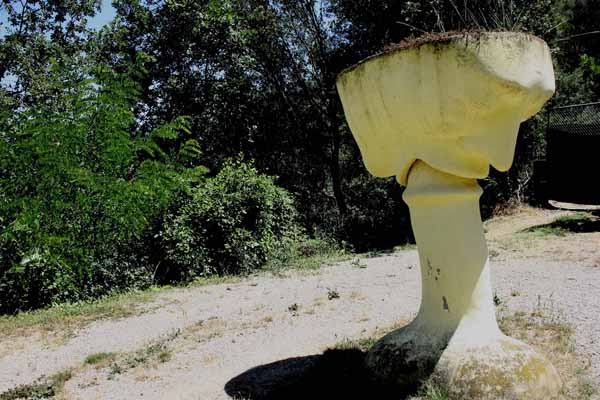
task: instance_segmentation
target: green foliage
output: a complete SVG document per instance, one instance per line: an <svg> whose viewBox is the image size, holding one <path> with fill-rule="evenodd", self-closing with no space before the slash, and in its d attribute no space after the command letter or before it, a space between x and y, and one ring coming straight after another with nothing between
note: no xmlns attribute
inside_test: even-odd
<svg viewBox="0 0 600 400"><path fill-rule="evenodd" d="M0 32L0 82L7 78L10 84L0 85L0 107L12 110L46 103L58 108L60 103L56 84L57 80L56 67L67 68L75 75L81 73L81 69L88 63L88 58L84 57L84 53L92 53L94 41L88 39L87 19L96 13L101 4L101 0L29 0L25 2L17 0L3 0L0 4L1 23Z"/></svg>
<svg viewBox="0 0 600 400"><path fill-rule="evenodd" d="M189 133L187 120L181 118L160 127L144 136L134 130L135 118L131 108L138 96L138 86L128 78L129 74L118 74L102 66L92 70L89 78L78 80L66 79L60 88L62 108L58 110L51 104L28 108L5 119L0 132L0 174L1 178L0 232L0 312L34 308L57 302L77 301L132 287L144 287L152 282L151 269L144 262L144 253L139 243L151 225L171 203L175 195L193 180L193 171L180 167L161 150L161 143Z"/></svg>
<svg viewBox="0 0 600 400"><path fill-rule="evenodd" d="M349 212L343 216L339 230L344 232L346 240L352 244L354 250L361 252L379 249L389 249L400 243L414 242L408 214L408 209L402 198L403 190L394 178L383 179L373 177L363 173L357 173L355 177L348 178L344 186Z"/></svg>
<svg viewBox="0 0 600 400"><path fill-rule="evenodd" d="M193 190L189 200L167 221L162 237L166 253L166 259L170 264L171 279L188 281L196 277L211 274L232 274L245 273L258 269L271 259L275 252L288 245L290 240L298 234L296 223L296 215L291 196L284 190L276 186L272 178L261 174L251 165L238 162L228 162L216 176L208 179L204 183Z"/></svg>

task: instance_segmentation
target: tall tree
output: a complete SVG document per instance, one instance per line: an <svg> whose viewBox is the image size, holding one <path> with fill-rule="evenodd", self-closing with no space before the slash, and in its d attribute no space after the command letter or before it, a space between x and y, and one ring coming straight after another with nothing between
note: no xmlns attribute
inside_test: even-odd
<svg viewBox="0 0 600 400"><path fill-rule="evenodd" d="M224 159L241 153L257 160L257 166L266 171L279 175L281 183L300 197L300 204L305 204L305 220L313 220L319 211L315 204L326 203L329 187L342 214L346 207L341 187L340 164L340 107L335 93L334 78L339 69L329 63L334 46L332 33L327 26L329 17L316 1L290 2L270 2L250 0L231 0L225 1L196 0L183 2L154 1L136 2L115 2L118 17L109 30L103 33L103 58L112 60L115 66L142 49L153 58L146 65L149 71L148 78L143 84L143 123L151 126L178 114L191 115L195 132L212 167L217 167ZM327 166L326 175L320 166Z"/></svg>
<svg viewBox="0 0 600 400"><path fill-rule="evenodd" d="M93 51L89 46L87 20L99 10L102 0L1 0L0 11L6 14L7 20L3 35L0 39L0 84L2 106L12 109L51 101L56 94L52 89L57 78L55 66L66 67L72 70L77 69L76 65L82 62L81 53Z"/></svg>

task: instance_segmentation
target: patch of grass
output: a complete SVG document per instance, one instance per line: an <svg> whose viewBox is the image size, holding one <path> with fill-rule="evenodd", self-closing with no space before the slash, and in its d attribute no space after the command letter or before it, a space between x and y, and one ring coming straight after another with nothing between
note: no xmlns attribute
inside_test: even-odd
<svg viewBox="0 0 600 400"><path fill-rule="evenodd" d="M65 370L44 379L39 380L32 384L19 386L2 393L0 393L0 400L18 400L29 399L36 400L56 398L62 391L66 382L73 377L71 370Z"/></svg>
<svg viewBox="0 0 600 400"><path fill-rule="evenodd" d="M212 316L204 320L198 320L195 324L188 327L181 331L181 334L184 339L191 340L199 342L203 342L217 338L222 336L226 329L226 325L225 321L216 316Z"/></svg>
<svg viewBox="0 0 600 400"><path fill-rule="evenodd" d="M497 250L493 249L490 249L489 252L489 256L490 260L492 260L497 259L500 255L500 254Z"/></svg>
<svg viewBox="0 0 600 400"><path fill-rule="evenodd" d="M576 213L560 217L548 224L532 227L519 232L522 236L523 234L537 238L542 238L548 236L564 236L570 233L577 233L596 232L600 231L600 218L592 213L578 212Z"/></svg>
<svg viewBox="0 0 600 400"><path fill-rule="evenodd" d="M428 381L423 384L418 396L417 399L428 400L452 400L451 394L448 392L447 388L445 388L436 384L431 381Z"/></svg>
<svg viewBox="0 0 600 400"><path fill-rule="evenodd" d="M599 221L600 217L597 212L575 212L575 213L557 218L552 224L561 225L570 230L575 231L586 231L590 228L594 228L598 226Z"/></svg>
<svg viewBox="0 0 600 400"><path fill-rule="evenodd" d="M110 296L91 302L69 303L53 306L49 308L28 312L22 312L12 316L0 316L0 339L9 339L13 337L30 335L33 331L45 334L58 332L68 337L74 329L80 329L92 322L102 319L114 319L127 317L136 314L136 309L139 304L150 301L158 290L139 291Z"/></svg>
<svg viewBox="0 0 600 400"><path fill-rule="evenodd" d="M123 373L124 371L123 367L120 365L116 363L115 363L113 364L112 364L109 370L109 374L108 379L113 379L114 377L115 376Z"/></svg>
<svg viewBox="0 0 600 400"><path fill-rule="evenodd" d="M100 352L102 353L97 353L89 355L84 361L85 364L92 365L96 365L111 361L115 359L117 354L116 353L108 352Z"/></svg>
<svg viewBox="0 0 600 400"><path fill-rule="evenodd" d="M352 350L357 349L366 352L376 343L379 338L373 336L356 340L352 340L346 339L338 343L331 348L334 350Z"/></svg>
<svg viewBox="0 0 600 400"><path fill-rule="evenodd" d="M568 232L564 229L562 227L549 225L540 226L529 228L518 233L522 234L526 234L531 237L538 238L543 238L549 236L565 236Z"/></svg>
<svg viewBox="0 0 600 400"><path fill-rule="evenodd" d="M345 339L335 345L330 349L337 350L359 350L365 352L369 351L382 336L389 332L400 328L405 325L406 325L406 321L401 321L386 329L378 329L369 336L361 338L356 340Z"/></svg>
<svg viewBox="0 0 600 400"><path fill-rule="evenodd" d="M393 248L394 252L409 251L418 249L416 243L414 243L410 242L412 243L407 243L402 245L396 246Z"/></svg>
<svg viewBox="0 0 600 400"><path fill-rule="evenodd" d="M576 390L583 396L582 399L592 399L594 395L598 394L598 389L596 384L587 376L582 376L579 380Z"/></svg>
<svg viewBox="0 0 600 400"><path fill-rule="evenodd" d="M200 287L213 285L226 284L230 284L237 283L243 280L244 276L222 275L224 276L218 275L212 275L210 276L197 277L193 282L188 285L191 287Z"/></svg>
<svg viewBox="0 0 600 400"><path fill-rule="evenodd" d="M163 350L162 350L158 353L157 358L160 363L164 363L170 361L172 357L173 353L174 352L170 349L165 349Z"/></svg>
<svg viewBox="0 0 600 400"><path fill-rule="evenodd" d="M326 265L331 265L338 262L347 260L351 258L351 254L344 246L329 240L319 239L309 239L296 242L289 245L287 249L283 249L280 253L276 254L263 269L275 273L290 269L309 270L316 270Z"/></svg>
<svg viewBox="0 0 600 400"><path fill-rule="evenodd" d="M46 334L58 332L68 337L74 329L80 329L95 321L105 319L115 319L129 317L138 313L137 306L152 301L158 293L174 288L171 286L163 286L159 287L153 287L144 291L136 291L108 296L91 302L70 303L60 304L44 309L27 312L21 312L15 315L0 315L0 340L20 336L25 336L35 332ZM235 283L241 281L244 277L236 276L213 276L198 278L189 285L195 287L228 283Z"/></svg>

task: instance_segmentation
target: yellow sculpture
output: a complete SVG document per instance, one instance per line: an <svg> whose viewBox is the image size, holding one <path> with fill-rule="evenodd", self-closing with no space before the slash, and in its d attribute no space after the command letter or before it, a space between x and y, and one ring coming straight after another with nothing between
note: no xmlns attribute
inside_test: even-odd
<svg viewBox="0 0 600 400"><path fill-rule="evenodd" d="M506 32L456 34L437 40L399 48L372 57L340 74L337 84L347 120L369 171L376 176L396 176L400 183L407 186L403 199L409 204L413 229L419 249L422 279L422 300L418 315L412 323L383 337L368 354L367 362L375 377L384 381L411 384L431 374L463 399L508 399L546 400L557 397L561 384L555 369L548 361L525 344L502 334L496 322L486 244L479 209L479 198L482 193L476 179L487 177L490 164L502 171L510 169L520 123L535 114L556 90L550 52L545 42L529 34Z"/></svg>

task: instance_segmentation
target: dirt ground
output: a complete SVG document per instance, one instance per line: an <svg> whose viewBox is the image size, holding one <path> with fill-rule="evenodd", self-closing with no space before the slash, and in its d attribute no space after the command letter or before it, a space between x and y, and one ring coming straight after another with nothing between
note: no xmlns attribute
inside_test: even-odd
<svg viewBox="0 0 600 400"><path fill-rule="evenodd" d="M309 357L345 340L355 340L396 324L409 321L417 312L420 296L420 276L416 250L404 250L369 258L358 258L314 271L289 271L283 276L263 274L237 283L169 290L161 293L150 303L141 304L136 315L114 320L97 321L75 332L66 340L57 341L36 331L18 339L0 334L0 393L18 385L29 384L40 378L71 368L73 376L67 381L61 396L67 399L229 399L226 388L228 382L251 368L296 357ZM593 375L600 381L600 221L597 214L523 208L510 215L495 218L485 224L489 245L494 285L498 296L511 311L530 311L542 305L574 327L577 351L591 362Z"/></svg>

